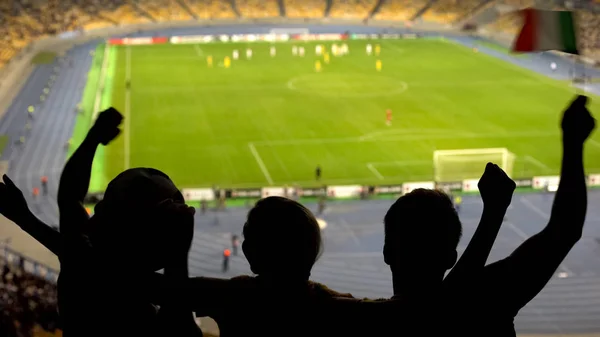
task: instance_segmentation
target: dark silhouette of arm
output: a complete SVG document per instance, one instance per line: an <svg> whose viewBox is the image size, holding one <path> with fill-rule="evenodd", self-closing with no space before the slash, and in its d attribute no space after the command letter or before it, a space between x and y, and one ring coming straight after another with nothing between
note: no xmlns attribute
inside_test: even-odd
<svg viewBox="0 0 600 337"><path fill-rule="evenodd" d="M455 266L444 280L444 285L453 287L458 286L469 286L469 283L475 281L474 276L483 271L485 265L503 222L504 217L511 202L512 195L516 187L515 183L496 164L488 163L484 173L478 185L483 201L484 206L481 218L478 226L465 251Z"/></svg>
<svg viewBox="0 0 600 337"><path fill-rule="evenodd" d="M159 322L158 326L161 331L161 335L169 335L185 337L200 337L203 335L202 331L195 322L191 303L186 303L187 299L183 296L167 296L162 303L158 315ZM173 264L167 267L164 275L165 281L176 286L179 284L184 284L188 278L188 270L187 261L183 260L176 264Z"/></svg>
<svg viewBox="0 0 600 337"><path fill-rule="evenodd" d="M485 204L480 221L476 230L462 256L444 280L444 286L466 285L465 282L472 276L483 271L484 267L502 224L506 209L497 208L493 206L485 206Z"/></svg>
<svg viewBox="0 0 600 337"><path fill-rule="evenodd" d="M60 214L60 230L62 234L79 233L81 228L75 227L78 222L72 219L79 219L86 220L88 216L83 204L84 199L88 191L91 174L93 158L100 143L90 131L81 144L69 159L66 164L61 176L58 193L58 203Z"/></svg>
<svg viewBox="0 0 600 337"><path fill-rule="evenodd" d="M58 204L61 218L60 221L60 230L63 235L67 235L81 232L80 224L89 218L89 216L83 204L86 195L88 191L91 175L93 160L97 149L100 144L106 145L120 133L118 127L122 120L121 114L113 108L111 108L100 113L100 115L82 143L67 162L61 176L58 193Z"/></svg>
<svg viewBox="0 0 600 337"><path fill-rule="evenodd" d="M164 200L159 207L159 216L162 216L163 222L170 224L170 230L165 233L164 242L169 248L167 260L167 264L164 269L164 281L168 284L175 286L182 285L188 280L188 257L194 233L194 219L195 209L186 205L177 203L171 200ZM185 296L166 296L161 304L158 316L159 322L158 326L161 331L161 335L169 335L185 337L202 337L202 331L195 322L191 306L186 303L187 300Z"/></svg>
<svg viewBox="0 0 600 337"><path fill-rule="evenodd" d="M61 237L60 233L56 230L45 224L34 215L29 208L21 190L17 187L7 175L3 175L3 183L0 183L0 213L19 226L24 231L55 254L60 257Z"/></svg>
<svg viewBox="0 0 600 337"><path fill-rule="evenodd" d="M19 220L19 223L15 222L20 228L49 250L58 257L60 258L61 254L61 235L59 231L49 226L36 217L32 212L25 217Z"/></svg>
<svg viewBox="0 0 600 337"><path fill-rule="evenodd" d="M506 259L486 267L490 272L487 278L492 282L497 282L496 289L489 289L490 293L495 291L499 301L504 302L515 314L542 290L571 249L581 237L587 208L587 195L583 161L583 145L595 126L594 120L585 106L586 98L580 95L565 112L562 125L563 129L563 152L559 187L556 193L549 221L546 227L540 232L527 240Z"/></svg>

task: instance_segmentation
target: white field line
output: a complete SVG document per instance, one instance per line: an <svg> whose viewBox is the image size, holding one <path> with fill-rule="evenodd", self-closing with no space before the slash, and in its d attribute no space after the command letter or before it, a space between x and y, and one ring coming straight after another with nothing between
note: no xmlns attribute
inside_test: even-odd
<svg viewBox="0 0 600 337"><path fill-rule="evenodd" d="M104 90L104 88L110 52L110 46L106 45L104 52L101 68L100 74L99 81L95 97L92 115L92 122L96 120L101 109L102 93Z"/></svg>
<svg viewBox="0 0 600 337"><path fill-rule="evenodd" d="M203 57L204 55L204 54L202 50L198 45L194 45L194 48L196 53L198 57Z"/></svg>
<svg viewBox="0 0 600 337"><path fill-rule="evenodd" d="M356 235L353 230L346 221L342 218L340 218L339 224L350 236L354 242L357 246L361 246L360 241Z"/></svg>
<svg viewBox="0 0 600 337"><path fill-rule="evenodd" d="M599 148L600 148L600 142L597 141L593 139L589 139L589 143L593 146Z"/></svg>
<svg viewBox="0 0 600 337"><path fill-rule="evenodd" d="M558 136L558 132L523 132L501 133L496 134L490 133L463 133L459 134L422 134L400 135L390 137L386 137L365 139L361 136L355 137L329 138L314 138L306 139L284 140L260 141L252 142L256 146L260 146L295 145L310 144L345 143L368 142L403 141L439 139L475 139L498 138L506 138L525 137L530 138Z"/></svg>
<svg viewBox="0 0 600 337"><path fill-rule="evenodd" d="M242 91L255 90L259 91L266 90L290 90L294 91L297 89L290 89L288 83L280 83L282 84L260 85L253 84L243 85L202 85L174 86L150 86L139 88L136 87L136 92L152 94L159 93L167 93L171 92L184 93L190 93L194 94L200 91ZM409 87L421 87L425 88L448 87L487 87L494 88L501 87L503 82L505 85L539 86L539 82L535 81L520 82L518 81L508 81L502 82L494 81L482 81L462 82L407 82ZM346 96L352 96L350 93ZM388 94L380 94L383 96Z"/></svg>
<svg viewBox="0 0 600 337"><path fill-rule="evenodd" d="M414 161L410 161L406 160L408 161L397 161L377 162L371 162L370 164L374 165L375 166L411 166L428 165L432 165L432 161L431 160L427 161L427 160Z"/></svg>
<svg viewBox="0 0 600 337"><path fill-rule="evenodd" d="M268 169L267 169L254 144L252 143L248 143L248 146L256 161L260 168L268 183L271 185L274 183L269 173Z"/></svg>
<svg viewBox="0 0 600 337"><path fill-rule="evenodd" d="M527 155L526 157L525 155L525 160L539 167L540 168L550 171L551 169L551 168L542 162L531 156Z"/></svg>
<svg viewBox="0 0 600 337"><path fill-rule="evenodd" d="M521 197L520 201L529 209L540 216L542 219L547 220L548 220L548 214L536 206L530 201L525 197Z"/></svg>
<svg viewBox="0 0 600 337"><path fill-rule="evenodd" d="M124 136L124 162L125 170L130 169L130 129L131 131L130 124L131 126L130 119L131 97L131 91L129 85L131 78L131 49L128 45L126 48L126 82L127 84L125 96Z"/></svg>
<svg viewBox="0 0 600 337"><path fill-rule="evenodd" d="M367 163L367 167L378 179L383 180L384 180L384 176L376 169L372 163Z"/></svg>

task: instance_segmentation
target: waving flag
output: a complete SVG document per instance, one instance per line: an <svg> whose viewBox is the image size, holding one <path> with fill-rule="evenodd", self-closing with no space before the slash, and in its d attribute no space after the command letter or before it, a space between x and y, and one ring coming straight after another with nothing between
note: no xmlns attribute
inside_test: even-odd
<svg viewBox="0 0 600 337"><path fill-rule="evenodd" d="M525 23L514 44L513 51L518 52L530 52L554 50L572 54L578 54L576 31L576 27L573 12L567 11L552 11L529 8L520 11L524 18Z"/></svg>

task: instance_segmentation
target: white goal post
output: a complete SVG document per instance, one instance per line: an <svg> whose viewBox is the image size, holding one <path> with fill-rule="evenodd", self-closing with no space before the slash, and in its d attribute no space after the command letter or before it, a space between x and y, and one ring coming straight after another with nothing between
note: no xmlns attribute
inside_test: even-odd
<svg viewBox="0 0 600 337"><path fill-rule="evenodd" d="M433 165L434 173L434 178L436 182L452 182L473 179L479 179L483 173L486 165L489 161L498 165L511 177L515 159L515 155L505 148L483 148L481 149L441 150L434 151Z"/></svg>

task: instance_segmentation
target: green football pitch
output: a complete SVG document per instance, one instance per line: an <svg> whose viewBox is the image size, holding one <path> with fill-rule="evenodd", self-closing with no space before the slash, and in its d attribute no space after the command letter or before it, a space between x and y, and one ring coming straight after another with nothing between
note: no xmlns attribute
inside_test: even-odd
<svg viewBox="0 0 600 337"><path fill-rule="evenodd" d="M512 177L559 174L560 159L559 114L576 93L569 83L550 79L501 60L443 40L419 39L414 40L347 41L350 54L332 58L328 65L315 52L316 43L277 43L277 56L271 57L269 43L132 46L99 46L83 102L86 113L79 118L74 137L74 145L91 124L91 111L96 107L114 106L126 116L122 135L112 144L98 153L95 163L92 190L102 190L108 181L127 167L154 167L165 171L180 187L255 187L286 184L315 185L314 171L318 164L322 167L324 184L390 184L433 180L433 154L435 150L506 148L516 156ZM586 151L586 166L589 172L600 172L600 142L592 140ZM240 60L233 60L229 68L223 67L223 59L236 49L240 51ZM365 48L368 43L381 45L381 56L367 55ZM291 54L293 45L305 47L306 55L302 57ZM386 109L393 110L393 125L386 125ZM97 98L98 82L104 83L103 94ZM101 71L102 55L107 55L105 72ZM253 58L246 59L246 48L253 48ZM322 61L321 72L314 70L317 59ZM207 56L214 58L214 67L207 66ZM598 99L589 106L600 112ZM381 72L375 66L378 58L382 64ZM129 91L126 86L128 78L132 84Z"/></svg>

